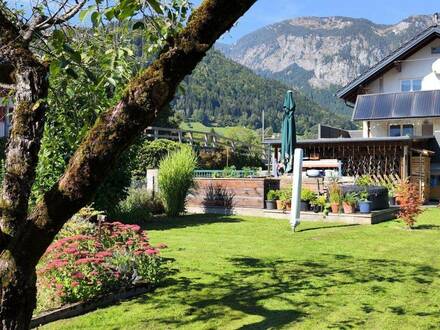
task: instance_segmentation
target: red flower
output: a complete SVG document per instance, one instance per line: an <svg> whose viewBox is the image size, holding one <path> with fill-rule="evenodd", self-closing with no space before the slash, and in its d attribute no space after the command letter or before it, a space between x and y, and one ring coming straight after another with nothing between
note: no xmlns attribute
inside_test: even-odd
<svg viewBox="0 0 440 330"><path fill-rule="evenodd" d="M71 288L72 286L73 288L78 286L79 284L79 282L75 281L74 280L71 284Z"/></svg>

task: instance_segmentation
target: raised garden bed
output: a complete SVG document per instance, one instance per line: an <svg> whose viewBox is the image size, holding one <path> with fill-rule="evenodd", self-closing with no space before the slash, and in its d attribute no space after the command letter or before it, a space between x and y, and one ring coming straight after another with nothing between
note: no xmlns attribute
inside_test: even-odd
<svg viewBox="0 0 440 330"><path fill-rule="evenodd" d="M279 189L279 179L263 178L199 178L195 179L196 187L190 194L187 199L187 205L190 207L221 207L232 208L236 207L259 208L263 209L265 206L265 197L268 191L274 189Z"/></svg>

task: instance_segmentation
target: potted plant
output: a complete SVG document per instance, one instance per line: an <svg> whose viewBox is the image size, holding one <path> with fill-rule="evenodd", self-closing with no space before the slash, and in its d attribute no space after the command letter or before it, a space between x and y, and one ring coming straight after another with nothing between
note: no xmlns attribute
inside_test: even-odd
<svg viewBox="0 0 440 330"><path fill-rule="evenodd" d="M267 194L266 204L266 208L270 210L272 210L276 209L276 201L278 197L278 191L273 190L269 190Z"/></svg>
<svg viewBox="0 0 440 330"><path fill-rule="evenodd" d="M319 213L324 211L325 208L327 203L327 199L326 196L322 195L320 195L312 202L313 210L315 213Z"/></svg>
<svg viewBox="0 0 440 330"><path fill-rule="evenodd" d="M359 194L359 205L360 213L366 214L371 213L371 208L372 202L368 200L369 196L368 192L365 190Z"/></svg>
<svg viewBox="0 0 440 330"><path fill-rule="evenodd" d="M315 193L311 190L307 188L302 188L301 195L301 211L310 211L310 207L312 202L316 199L316 193Z"/></svg>
<svg viewBox="0 0 440 330"><path fill-rule="evenodd" d="M342 200L342 204L343 208L345 214L350 214L354 213L354 208L356 204L357 198L356 194L352 192L353 193L346 193L343 198Z"/></svg>
<svg viewBox="0 0 440 330"><path fill-rule="evenodd" d="M282 189L279 193L279 198L281 202L282 207L280 207L284 210L290 210L291 208L291 200L292 196L291 191L290 189Z"/></svg>
<svg viewBox="0 0 440 330"><path fill-rule="evenodd" d="M396 198L396 189L394 184L393 183L389 183L386 188L388 189L388 193L389 205L391 206L395 206L397 205Z"/></svg>
<svg viewBox="0 0 440 330"><path fill-rule="evenodd" d="M329 200L332 213L339 213L342 199L342 193L341 188L338 183L334 182L329 187Z"/></svg>

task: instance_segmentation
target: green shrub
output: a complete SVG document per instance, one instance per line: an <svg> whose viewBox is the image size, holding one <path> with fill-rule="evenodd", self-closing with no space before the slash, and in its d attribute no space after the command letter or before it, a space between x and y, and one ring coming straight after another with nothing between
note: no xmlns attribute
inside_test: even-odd
<svg viewBox="0 0 440 330"><path fill-rule="evenodd" d="M188 146L182 146L180 149L170 154L160 162L159 168L158 183L161 198L163 202L166 214L170 216L176 216L185 211L185 203L186 197L189 191L194 185L194 173L197 163L196 156L193 150Z"/></svg>
<svg viewBox="0 0 440 330"><path fill-rule="evenodd" d="M358 197L356 193L352 192L350 193L346 193L344 196L342 201L345 203L353 206L356 205L357 201L358 201Z"/></svg>
<svg viewBox="0 0 440 330"><path fill-rule="evenodd" d="M286 189L281 189L279 192L279 200L283 201L284 202L288 201L292 199L292 192L290 188L284 188Z"/></svg>
<svg viewBox="0 0 440 330"><path fill-rule="evenodd" d="M178 150L182 144L170 140L162 139L151 141L144 141L140 143L136 150L136 155L133 161L134 162L133 167L132 174L135 179L145 179L147 169L158 168L161 160L167 156L171 152Z"/></svg>
<svg viewBox="0 0 440 330"><path fill-rule="evenodd" d="M369 186L374 185L374 181L372 177L369 175L363 175L356 179L355 184L359 186Z"/></svg>
<svg viewBox="0 0 440 330"><path fill-rule="evenodd" d="M279 196L279 195L278 191L274 190L270 190L269 192L268 190L267 196L267 200L272 201L277 200Z"/></svg>
<svg viewBox="0 0 440 330"><path fill-rule="evenodd" d="M119 219L125 223L140 223L146 221L150 219L152 213L150 209L151 203L151 196L146 190L140 189L130 189L126 198L120 202L117 207L115 212L111 214L112 218L116 218Z"/></svg>
<svg viewBox="0 0 440 330"><path fill-rule="evenodd" d="M301 191L301 201L307 202L311 202L315 200L316 198L316 192L315 194L312 190L303 187Z"/></svg>

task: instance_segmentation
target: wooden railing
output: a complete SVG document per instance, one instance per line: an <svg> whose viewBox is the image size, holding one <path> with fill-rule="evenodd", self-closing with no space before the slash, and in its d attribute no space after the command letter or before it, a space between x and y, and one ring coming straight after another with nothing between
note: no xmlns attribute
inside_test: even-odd
<svg viewBox="0 0 440 330"><path fill-rule="evenodd" d="M248 144L228 138L227 138L216 133L206 132L191 130L186 130L170 128L152 127L148 127L145 132L148 138L157 139L167 139L177 141L181 143L187 143L191 145L195 145L197 144L207 148L211 148L226 147L231 148L232 151L235 151L239 148L249 151L261 149L263 146L256 144Z"/></svg>

